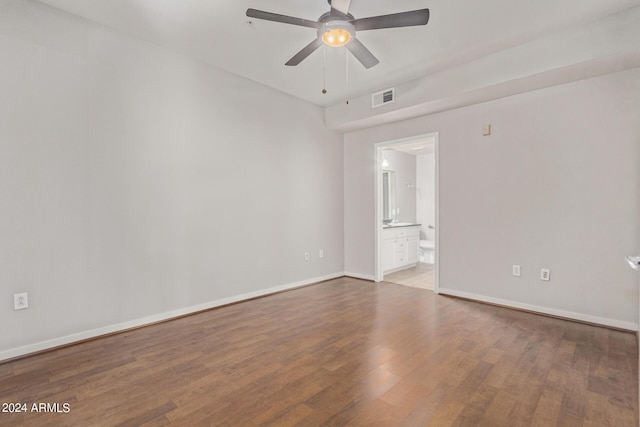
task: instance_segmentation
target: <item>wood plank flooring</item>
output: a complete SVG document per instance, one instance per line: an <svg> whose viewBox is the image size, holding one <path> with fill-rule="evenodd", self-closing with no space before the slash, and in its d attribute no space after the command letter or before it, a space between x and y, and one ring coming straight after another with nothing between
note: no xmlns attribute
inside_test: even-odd
<svg viewBox="0 0 640 427"><path fill-rule="evenodd" d="M344 278L218 309L0 365L0 403L69 403L69 413L33 412L0 414L0 425L53 426L160 426L352 425L357 426L599 426L638 426L638 356L635 335L437 295L423 289Z"/></svg>

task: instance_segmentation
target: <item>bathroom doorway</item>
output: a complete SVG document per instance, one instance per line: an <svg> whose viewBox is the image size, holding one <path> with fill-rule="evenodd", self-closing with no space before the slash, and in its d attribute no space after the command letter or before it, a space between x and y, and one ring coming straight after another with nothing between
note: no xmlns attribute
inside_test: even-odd
<svg viewBox="0 0 640 427"><path fill-rule="evenodd" d="M388 281L402 285L430 289L438 293L438 245L438 133L432 133L375 144L375 281Z"/></svg>

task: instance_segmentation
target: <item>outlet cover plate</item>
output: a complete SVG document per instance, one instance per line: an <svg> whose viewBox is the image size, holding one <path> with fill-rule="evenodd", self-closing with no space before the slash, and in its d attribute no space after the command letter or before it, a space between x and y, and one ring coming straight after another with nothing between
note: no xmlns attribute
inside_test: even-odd
<svg viewBox="0 0 640 427"><path fill-rule="evenodd" d="M548 269L541 269L540 280L546 281L550 281L550 270Z"/></svg>
<svg viewBox="0 0 640 427"><path fill-rule="evenodd" d="M518 277L522 276L521 275L521 269L520 265L512 265L512 275Z"/></svg>

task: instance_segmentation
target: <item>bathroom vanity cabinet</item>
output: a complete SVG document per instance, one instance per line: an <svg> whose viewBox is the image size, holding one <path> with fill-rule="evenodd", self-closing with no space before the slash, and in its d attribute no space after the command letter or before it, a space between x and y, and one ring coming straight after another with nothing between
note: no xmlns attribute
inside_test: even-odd
<svg viewBox="0 0 640 427"><path fill-rule="evenodd" d="M383 272L387 273L412 267L416 265L418 261L419 241L419 225L414 226L392 227L384 228L383 233L382 252Z"/></svg>

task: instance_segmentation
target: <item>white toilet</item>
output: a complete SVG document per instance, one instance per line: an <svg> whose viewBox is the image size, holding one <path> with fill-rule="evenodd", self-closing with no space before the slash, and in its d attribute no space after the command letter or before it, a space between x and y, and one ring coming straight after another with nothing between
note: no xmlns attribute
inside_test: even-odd
<svg viewBox="0 0 640 427"><path fill-rule="evenodd" d="M434 264L435 262L435 242L430 240L420 240L419 245L420 251L419 256L419 260L421 263Z"/></svg>

